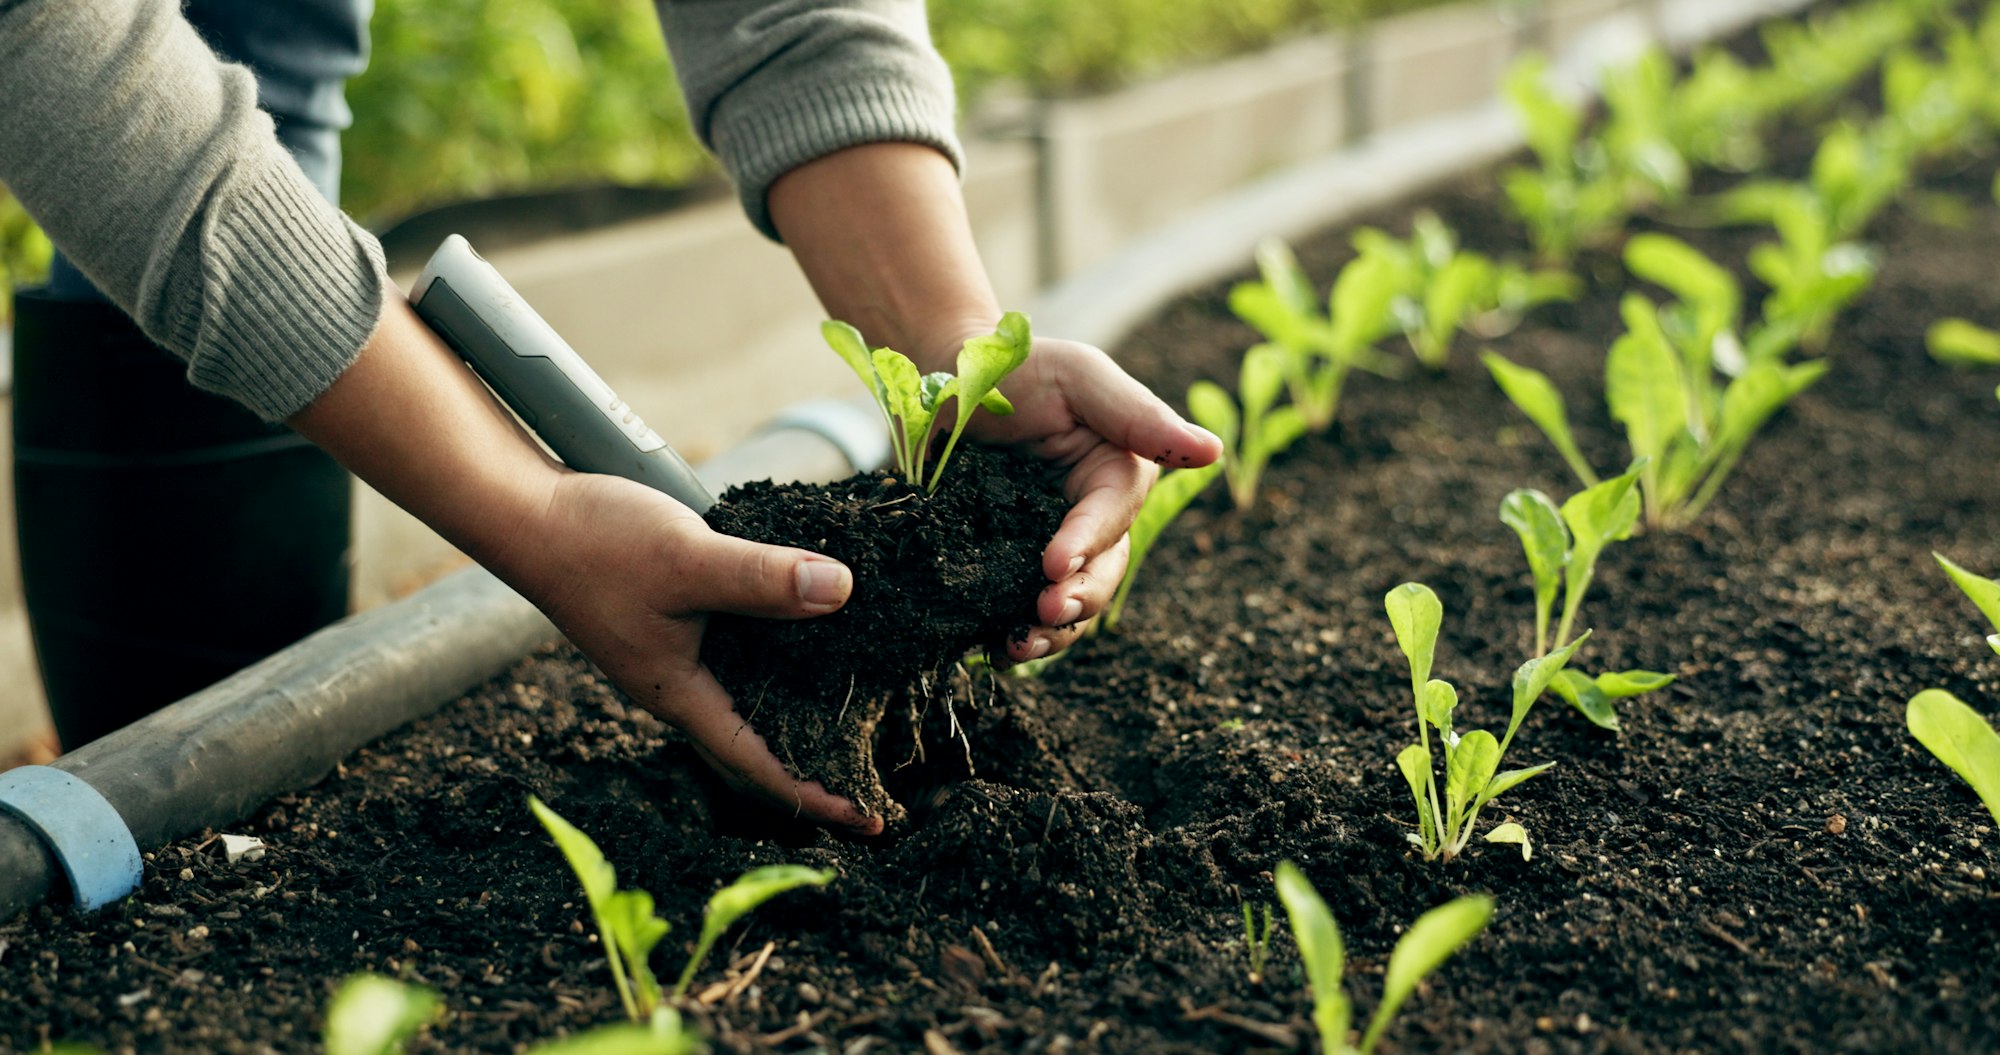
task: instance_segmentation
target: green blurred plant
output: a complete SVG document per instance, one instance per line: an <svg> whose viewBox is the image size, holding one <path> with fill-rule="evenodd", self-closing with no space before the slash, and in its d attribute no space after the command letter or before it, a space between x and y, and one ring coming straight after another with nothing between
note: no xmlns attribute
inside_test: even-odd
<svg viewBox="0 0 2000 1055"><path fill-rule="evenodd" d="M343 200L363 220L378 220L427 205L500 192L587 183L676 183L707 166L684 112L652 5L640 0L378 0L372 23L373 53L368 71L347 86L356 122L344 141Z"/></svg>
<svg viewBox="0 0 2000 1055"><path fill-rule="evenodd" d="M42 281L46 276L52 251L50 243L16 200L0 185L0 326L11 319L13 288Z"/></svg>

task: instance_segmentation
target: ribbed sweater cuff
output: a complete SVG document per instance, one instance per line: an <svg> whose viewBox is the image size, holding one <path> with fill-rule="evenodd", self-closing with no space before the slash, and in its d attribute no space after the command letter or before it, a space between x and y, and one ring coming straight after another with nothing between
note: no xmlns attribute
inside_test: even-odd
<svg viewBox="0 0 2000 1055"><path fill-rule="evenodd" d="M798 94L746 93L727 102L713 124L714 148L735 179L744 208L753 224L768 237L779 241L766 201L771 184L789 170L841 149L873 142L913 142L940 149L961 172L964 158L956 136L950 96L927 84L876 79L850 83L832 83Z"/></svg>
<svg viewBox="0 0 2000 1055"><path fill-rule="evenodd" d="M223 198L227 213L214 218L203 240L201 305L177 313L175 346L188 350L189 378L195 386L238 400L267 420L284 420L308 406L354 362L376 326L389 284L379 243L323 199L302 176L278 164L248 174Z"/></svg>

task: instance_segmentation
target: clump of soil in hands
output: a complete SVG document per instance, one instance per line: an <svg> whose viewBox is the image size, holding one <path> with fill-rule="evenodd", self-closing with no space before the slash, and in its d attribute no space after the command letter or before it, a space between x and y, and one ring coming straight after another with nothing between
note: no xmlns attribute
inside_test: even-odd
<svg viewBox="0 0 2000 1055"><path fill-rule="evenodd" d="M1019 453L963 446L955 454L935 494L883 470L824 485L752 483L729 490L705 517L712 528L753 541L804 548L839 559L853 571L854 590L843 608L823 617L789 622L728 615L710 618L701 657L775 755L796 775L855 801L864 812L897 822L905 812L886 792L873 762L876 729L891 700L906 690L937 691L956 662L972 648L998 649L1036 623L1036 599L1046 584L1041 556L1068 509L1047 464Z"/></svg>

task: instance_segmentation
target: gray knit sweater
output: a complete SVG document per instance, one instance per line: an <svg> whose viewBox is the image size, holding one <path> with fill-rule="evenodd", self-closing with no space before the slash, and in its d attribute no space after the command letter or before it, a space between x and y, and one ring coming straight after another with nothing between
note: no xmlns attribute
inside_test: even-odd
<svg viewBox="0 0 2000 1055"><path fill-rule="evenodd" d="M352 361L372 331L388 286L377 241L321 199L277 142L248 70L220 63L181 17L177 0L0 0L0 177L57 245L156 341L187 361L193 384L234 398L271 420L286 418L311 403ZM931 144L957 160L950 76L930 46L920 0L659 0L658 7L697 132L736 179L745 208L760 230L774 235L764 202L770 183L792 167L847 146L895 139Z"/></svg>

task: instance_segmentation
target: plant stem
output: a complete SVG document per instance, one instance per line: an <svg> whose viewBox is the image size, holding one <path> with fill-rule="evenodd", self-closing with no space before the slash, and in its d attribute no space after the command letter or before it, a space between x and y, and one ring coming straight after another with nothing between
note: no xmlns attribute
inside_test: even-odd
<svg viewBox="0 0 2000 1055"><path fill-rule="evenodd" d="M615 986L628 1018L635 1023L643 1021L622 962L621 950L608 929L600 922L598 926L601 944L614 979Z"/></svg>
<svg viewBox="0 0 2000 1055"><path fill-rule="evenodd" d="M716 935L708 933L706 926L695 950L678 979L672 993L675 1000L685 996L696 972L713 945Z"/></svg>

